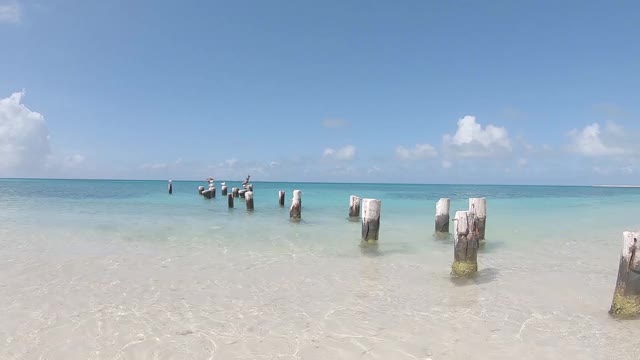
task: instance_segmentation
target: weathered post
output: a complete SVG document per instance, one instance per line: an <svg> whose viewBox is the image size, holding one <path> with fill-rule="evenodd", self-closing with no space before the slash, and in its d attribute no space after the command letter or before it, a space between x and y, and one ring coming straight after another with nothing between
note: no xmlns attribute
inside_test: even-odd
<svg viewBox="0 0 640 360"><path fill-rule="evenodd" d="M350 198L349 213L349 217L352 218L359 217L360 215L361 201L360 197L351 194Z"/></svg>
<svg viewBox="0 0 640 360"><path fill-rule="evenodd" d="M279 191L278 193L279 203L280 207L284 207L285 201L285 192L283 191Z"/></svg>
<svg viewBox="0 0 640 360"><path fill-rule="evenodd" d="M202 195L203 191L204 193L205 187L203 186L199 186L198 188L198 192L201 196Z"/></svg>
<svg viewBox="0 0 640 360"><path fill-rule="evenodd" d="M478 236L477 219L474 213L466 211L457 211L455 216L454 235L454 260L452 266L452 275L458 277L471 275L477 272L478 268L477 264Z"/></svg>
<svg viewBox="0 0 640 360"><path fill-rule="evenodd" d="M640 232L629 232L627 231L623 233L623 246L620 258L618 275L614 292L612 304L609 312L612 316L620 318L626 318L637 317L640 313L640 241Z"/></svg>
<svg viewBox="0 0 640 360"><path fill-rule="evenodd" d="M223 196L227 196L228 190L226 183L222 183L221 186L221 195Z"/></svg>
<svg viewBox="0 0 640 360"><path fill-rule="evenodd" d="M362 241L365 242L373 241L377 241L379 236L380 218L381 204L381 200L373 199L362 199Z"/></svg>
<svg viewBox="0 0 640 360"><path fill-rule="evenodd" d="M238 193L241 198L245 198L245 195L248 190L246 189L241 189L243 190L239 190Z"/></svg>
<svg viewBox="0 0 640 360"><path fill-rule="evenodd" d="M247 188L249 189L247 190L253 192L253 184L248 184Z"/></svg>
<svg viewBox="0 0 640 360"><path fill-rule="evenodd" d="M233 194L229 194L227 195L228 201L228 206L229 208L233 208L234 206L234 198Z"/></svg>
<svg viewBox="0 0 640 360"><path fill-rule="evenodd" d="M469 198L469 212L475 213L476 218L478 225L478 231L479 241L484 242L485 240L486 213L486 198Z"/></svg>
<svg viewBox="0 0 640 360"><path fill-rule="evenodd" d="M254 206L253 193L252 191L247 191L245 194L246 206L247 210L251 210L250 211L254 210Z"/></svg>
<svg viewBox="0 0 640 360"><path fill-rule="evenodd" d="M441 198L436 204L435 227L435 233L443 233L448 234L450 226L450 198Z"/></svg>
<svg viewBox="0 0 640 360"><path fill-rule="evenodd" d="M173 180L169 180L168 185L168 192L171 196L173 190L172 181Z"/></svg>
<svg viewBox="0 0 640 360"><path fill-rule="evenodd" d="M214 190L212 190L208 189L210 190L204 190L202 193L203 196L207 199L212 199L214 196Z"/></svg>
<svg viewBox="0 0 640 360"><path fill-rule="evenodd" d="M293 192L292 203L290 209L290 218L293 219L297 220L301 218L301 211L302 207L301 202L301 191L299 190L294 190Z"/></svg>
<svg viewBox="0 0 640 360"><path fill-rule="evenodd" d="M235 198L238 198L239 196L239 188L235 187L232 188L232 193Z"/></svg>

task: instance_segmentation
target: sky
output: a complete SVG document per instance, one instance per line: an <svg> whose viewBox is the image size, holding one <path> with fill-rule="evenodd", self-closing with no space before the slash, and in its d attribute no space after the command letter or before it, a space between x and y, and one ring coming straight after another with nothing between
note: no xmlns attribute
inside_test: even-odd
<svg viewBox="0 0 640 360"><path fill-rule="evenodd" d="M519 184L640 184L640 1L372 1L334 0L312 1L172 1L0 0L0 177L104 178L109 179L242 179L249 173L255 181L294 181Z"/></svg>

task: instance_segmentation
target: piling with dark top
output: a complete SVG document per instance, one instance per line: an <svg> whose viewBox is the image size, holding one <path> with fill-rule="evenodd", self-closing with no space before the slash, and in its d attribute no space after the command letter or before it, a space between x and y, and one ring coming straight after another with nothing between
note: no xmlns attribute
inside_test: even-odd
<svg viewBox="0 0 640 360"><path fill-rule="evenodd" d="M284 207L285 203L285 192L283 191L279 191L278 193L279 205L280 207Z"/></svg>
<svg viewBox="0 0 640 360"><path fill-rule="evenodd" d="M361 205L362 209L362 238L361 236L362 242L377 241L379 237L380 220L381 204L381 200L375 199L362 199Z"/></svg>
<svg viewBox="0 0 640 360"><path fill-rule="evenodd" d="M172 180L169 180L168 185L168 193L171 195L173 191L173 189Z"/></svg>
<svg viewBox="0 0 640 360"><path fill-rule="evenodd" d="M290 209L290 218L296 220L300 219L301 217L302 202L301 201L301 191L299 190L294 190L293 192L292 203Z"/></svg>
<svg viewBox="0 0 640 360"><path fill-rule="evenodd" d="M232 193L235 198L238 198L239 196L239 189L237 187L233 187L232 189Z"/></svg>
<svg viewBox="0 0 640 360"><path fill-rule="evenodd" d="M468 211L458 211L455 216L454 233L454 260L452 266L452 276L459 277L468 276L472 275L478 271L477 258L478 244L478 230L476 214Z"/></svg>
<svg viewBox="0 0 640 360"><path fill-rule="evenodd" d="M450 198L441 198L436 204L435 227L435 233L447 234L449 233L450 223Z"/></svg>
<svg viewBox="0 0 640 360"><path fill-rule="evenodd" d="M617 318L634 318L640 316L640 232L629 232L627 231L623 233L623 246L619 263L619 269L611 307L608 313Z"/></svg>
<svg viewBox="0 0 640 360"><path fill-rule="evenodd" d="M227 195L228 201L228 206L229 208L233 208L234 206L234 199L233 194L229 194Z"/></svg>
<svg viewBox="0 0 640 360"><path fill-rule="evenodd" d="M349 213L349 217L352 218L360 217L361 201L360 197L353 195L350 196Z"/></svg>
<svg viewBox="0 0 640 360"><path fill-rule="evenodd" d="M469 211L475 214L478 225L478 234L480 243L485 241L486 213L486 198L469 198Z"/></svg>
<svg viewBox="0 0 640 360"><path fill-rule="evenodd" d="M247 210L254 210L254 205L253 192L251 191L247 191L245 194L246 206Z"/></svg>

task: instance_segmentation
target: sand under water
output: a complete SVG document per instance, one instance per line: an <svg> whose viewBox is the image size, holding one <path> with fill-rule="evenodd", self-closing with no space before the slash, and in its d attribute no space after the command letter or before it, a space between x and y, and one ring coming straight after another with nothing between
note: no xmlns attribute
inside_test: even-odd
<svg viewBox="0 0 640 360"><path fill-rule="evenodd" d="M0 180L0 359L500 359L640 359L640 322L615 320L608 315L616 279L623 230L639 229L640 188L331 184L255 183L255 211L248 214L239 198L234 209L228 210L226 199L205 200L197 194L197 182L174 182L174 196L167 195L165 182L129 181ZM471 280L455 280L449 275L453 256L452 237L433 237L435 203L440 196L452 198L452 211L465 210L468 196L488 197L487 243L479 252L479 273ZM360 246L360 223L347 220L349 194L383 199L379 245ZM292 189L303 190L303 222L290 223L287 209L278 208L277 190L286 190L289 203Z"/></svg>

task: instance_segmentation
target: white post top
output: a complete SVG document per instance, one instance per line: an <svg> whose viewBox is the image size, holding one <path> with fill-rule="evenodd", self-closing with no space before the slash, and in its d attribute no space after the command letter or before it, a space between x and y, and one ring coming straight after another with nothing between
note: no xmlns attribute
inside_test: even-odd
<svg viewBox="0 0 640 360"><path fill-rule="evenodd" d="M633 258L633 263L629 264L632 269L636 270L640 270L640 232L634 232L625 231L623 234L623 245L622 252L621 256L629 262L632 252L635 248L635 254Z"/></svg>
<svg viewBox="0 0 640 360"><path fill-rule="evenodd" d="M477 217L482 218L486 218L486 198L470 198L469 201L469 211L476 214Z"/></svg>
<svg viewBox="0 0 640 360"><path fill-rule="evenodd" d="M245 199L248 200L252 200L253 196L253 192L249 191L248 190L245 194Z"/></svg>
<svg viewBox="0 0 640 360"><path fill-rule="evenodd" d="M440 198L436 204L436 216L441 215L449 215L450 209L450 199L448 198Z"/></svg>
<svg viewBox="0 0 640 360"><path fill-rule="evenodd" d="M470 219L473 215L473 214L467 211L457 211L455 215L455 229L456 235L459 233L464 234L468 233L470 225Z"/></svg>
<svg viewBox="0 0 640 360"><path fill-rule="evenodd" d="M301 198L301 190L294 190L293 193L293 200L300 200Z"/></svg>
<svg viewBox="0 0 640 360"><path fill-rule="evenodd" d="M362 199L361 208L362 206L362 215L363 221L366 219L371 219L371 218L375 219L380 217L381 204L381 200L375 199Z"/></svg>

